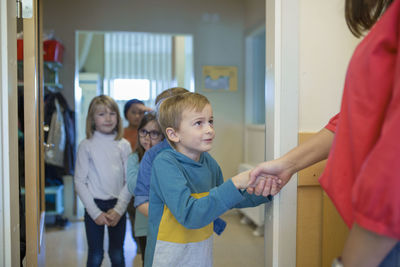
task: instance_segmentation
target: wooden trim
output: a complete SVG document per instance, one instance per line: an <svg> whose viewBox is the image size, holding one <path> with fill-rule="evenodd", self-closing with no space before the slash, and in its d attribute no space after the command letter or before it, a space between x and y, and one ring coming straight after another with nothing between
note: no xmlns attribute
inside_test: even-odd
<svg viewBox="0 0 400 267"><path fill-rule="evenodd" d="M341 254L346 239L348 234L348 229L329 198L323 191L318 181L324 169L326 162L324 161L313 165L299 172L298 179L297 236L297 251L296 266L320 267L318 266L329 267L333 259ZM299 144L303 143L311 137L314 133L299 133Z"/></svg>
<svg viewBox="0 0 400 267"><path fill-rule="evenodd" d="M44 144L45 143L44 136L44 78L44 74L43 35L43 14L42 16L43 8L43 4L40 4L38 0L37 5L37 9L38 33L37 40L39 49L38 54L38 64L39 70L38 77L39 75L38 94L38 113L39 120L38 129L39 140L38 138L39 146L39 162L40 166L39 171L39 180L40 178L39 186L40 190L41 214L40 242L43 242L44 227L45 211L45 164L44 157L45 153Z"/></svg>
<svg viewBox="0 0 400 267"><path fill-rule="evenodd" d="M41 84L42 84L41 69L42 60L41 47L40 25L38 7L38 0L33 0L33 17L28 19L23 19L24 41L24 107L25 175L26 231L26 258L27 266L44 266L45 256L43 230L44 220L44 188L42 154L43 145L42 134L42 115L43 96Z"/></svg>
<svg viewBox="0 0 400 267"><path fill-rule="evenodd" d="M324 191L323 196L323 215L322 222L323 226L322 239L322 266L331 266L333 259L342 254L342 251L349 232L349 230L330 199Z"/></svg>
<svg viewBox="0 0 400 267"><path fill-rule="evenodd" d="M318 267L321 266L322 258L322 249L321 245L322 235L322 228L321 219L323 211L322 208L322 189L318 186L298 187L297 226L296 238L297 242L296 249L296 266Z"/></svg>

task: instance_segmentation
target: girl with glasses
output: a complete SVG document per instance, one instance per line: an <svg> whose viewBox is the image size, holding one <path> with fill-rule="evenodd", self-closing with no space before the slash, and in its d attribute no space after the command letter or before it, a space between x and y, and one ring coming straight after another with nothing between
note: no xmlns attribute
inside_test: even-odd
<svg viewBox="0 0 400 267"><path fill-rule="evenodd" d="M139 164L145 152L155 145L161 142L164 138L155 116L153 113L147 113L143 118L138 128L138 136L137 147L134 153L129 156L127 164L127 179L128 189L131 194L134 195L134 191L136 186L138 170L139 170ZM134 224L134 228L135 238L137 241L140 251L142 255L142 261L144 264L144 259L147 235L147 217L140 212L136 212L136 216Z"/></svg>

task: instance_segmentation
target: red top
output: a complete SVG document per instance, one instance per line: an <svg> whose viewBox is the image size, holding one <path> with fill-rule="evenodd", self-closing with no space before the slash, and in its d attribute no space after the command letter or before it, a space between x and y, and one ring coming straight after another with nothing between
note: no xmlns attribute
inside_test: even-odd
<svg viewBox="0 0 400 267"><path fill-rule="evenodd" d="M347 73L340 114L331 119L326 128L336 133L325 170L320 179L321 185L330 197L349 228L355 222L364 228L379 234L400 240L400 50L400 0L395 0L370 32L358 46L353 55Z"/></svg>
<svg viewBox="0 0 400 267"><path fill-rule="evenodd" d="M124 138L128 140L131 145L132 151L133 153L136 149L136 145L138 137L138 131L137 129L126 127L128 128L124 128L123 135Z"/></svg>

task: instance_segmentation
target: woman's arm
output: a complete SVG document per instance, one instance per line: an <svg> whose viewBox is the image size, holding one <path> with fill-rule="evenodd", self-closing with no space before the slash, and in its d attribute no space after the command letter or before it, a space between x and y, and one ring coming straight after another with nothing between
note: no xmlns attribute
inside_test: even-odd
<svg viewBox="0 0 400 267"><path fill-rule="evenodd" d="M359 266L370 267L368 266L374 267L379 265L388 253L396 244L398 240L374 233L354 223L352 230L350 232L344 247L342 255L342 259L343 265L347 267Z"/></svg>
<svg viewBox="0 0 400 267"><path fill-rule="evenodd" d="M250 172L250 184L254 185L248 188L248 192L266 196L270 194L274 195L279 192L269 191L272 189L267 187L265 183L259 183L256 187L255 184L258 176L271 176L276 177L281 180L280 187L283 187L290 179L294 173L327 158L334 138L334 133L331 131L324 128L308 140L296 147L280 158L274 160L261 163Z"/></svg>
<svg viewBox="0 0 400 267"><path fill-rule="evenodd" d="M282 157L282 160L288 162L288 166L292 168L289 170L293 173L297 172L318 162L322 160L327 159L331 148L334 137L334 133L331 131L324 128L308 140L297 147L290 151Z"/></svg>

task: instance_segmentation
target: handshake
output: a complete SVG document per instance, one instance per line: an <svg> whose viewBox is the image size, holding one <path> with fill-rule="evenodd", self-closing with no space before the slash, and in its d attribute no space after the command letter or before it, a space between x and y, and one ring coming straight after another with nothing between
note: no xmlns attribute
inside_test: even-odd
<svg viewBox="0 0 400 267"><path fill-rule="evenodd" d="M272 196L276 195L289 180L295 171L290 166L292 165L279 159L275 160L261 163L253 169L240 173L232 178L232 181L237 189L246 189L249 194L261 195L265 196L272 195Z"/></svg>

